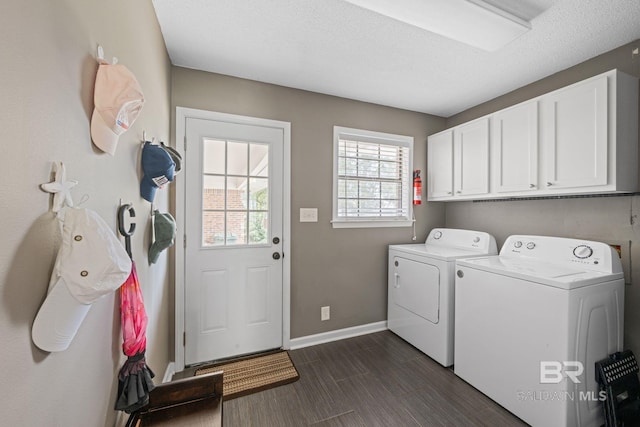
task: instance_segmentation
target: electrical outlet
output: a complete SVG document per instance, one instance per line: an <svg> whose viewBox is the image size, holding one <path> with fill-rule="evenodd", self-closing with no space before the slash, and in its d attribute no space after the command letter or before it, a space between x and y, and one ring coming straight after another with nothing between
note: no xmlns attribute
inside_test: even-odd
<svg viewBox="0 0 640 427"><path fill-rule="evenodd" d="M321 307L321 321L325 321L330 319L330 306L323 306L325 307Z"/></svg>

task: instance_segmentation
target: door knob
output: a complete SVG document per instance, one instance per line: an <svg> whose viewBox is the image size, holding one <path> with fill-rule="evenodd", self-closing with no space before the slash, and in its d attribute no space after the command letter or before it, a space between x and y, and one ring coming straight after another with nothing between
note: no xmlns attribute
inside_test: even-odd
<svg viewBox="0 0 640 427"><path fill-rule="evenodd" d="M281 256L279 252L274 252L272 255L273 259L276 260L280 259Z"/></svg>

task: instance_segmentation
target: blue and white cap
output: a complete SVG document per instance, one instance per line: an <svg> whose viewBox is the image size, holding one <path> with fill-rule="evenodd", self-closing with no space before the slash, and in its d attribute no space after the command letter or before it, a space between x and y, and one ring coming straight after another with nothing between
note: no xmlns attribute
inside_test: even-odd
<svg viewBox="0 0 640 427"><path fill-rule="evenodd" d="M164 148L147 141L143 147L141 160L143 175L140 185L140 194L146 200L153 203L155 195L157 189L162 187L173 180L175 175L175 163L171 157Z"/></svg>

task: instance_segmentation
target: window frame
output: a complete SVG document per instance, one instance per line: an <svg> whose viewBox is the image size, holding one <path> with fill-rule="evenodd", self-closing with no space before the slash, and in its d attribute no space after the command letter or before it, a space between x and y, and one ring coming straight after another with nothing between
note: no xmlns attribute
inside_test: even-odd
<svg viewBox="0 0 640 427"><path fill-rule="evenodd" d="M413 223L413 212L412 193L414 137L339 126L334 126L333 133L333 184L332 207L332 228L372 228L395 227L410 227ZM357 218L350 218L338 216L339 148L339 140L347 138L361 142L372 142L378 144L406 147L408 151L408 165L402 176L402 186L407 185L408 197L408 206L406 216L377 218L373 217Z"/></svg>

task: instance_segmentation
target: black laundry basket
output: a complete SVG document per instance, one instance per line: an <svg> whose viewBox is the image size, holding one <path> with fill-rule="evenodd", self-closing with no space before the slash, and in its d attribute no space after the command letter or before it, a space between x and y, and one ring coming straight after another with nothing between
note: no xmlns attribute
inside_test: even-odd
<svg viewBox="0 0 640 427"><path fill-rule="evenodd" d="M606 359L600 361L595 364L596 376L601 391L606 392L606 398L603 403L605 422L605 427L640 427L640 383L638 379L639 368L635 356L631 350L613 353Z"/></svg>

